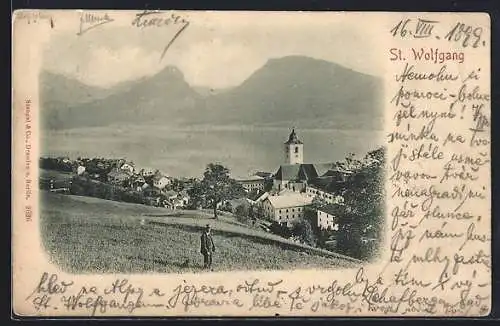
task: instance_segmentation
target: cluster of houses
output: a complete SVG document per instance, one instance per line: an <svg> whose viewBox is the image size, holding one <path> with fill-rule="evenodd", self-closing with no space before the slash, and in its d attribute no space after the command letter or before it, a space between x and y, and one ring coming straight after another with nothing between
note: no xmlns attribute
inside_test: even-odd
<svg viewBox="0 0 500 326"><path fill-rule="evenodd" d="M189 204L189 196L186 189L179 191L169 188L174 179L166 174L157 169L147 168L137 168L134 163L120 159L115 162L110 170L106 168L105 163L100 162L102 166L97 166L99 173L87 171L92 169L88 169L89 164L83 160L78 160L76 170L77 175L86 175L94 179L98 179L104 181L109 184L126 188L139 192L144 193L144 195L153 199L152 205L158 206L162 206L173 209L184 208ZM105 173L105 176L100 174ZM109 172L103 172L108 170Z"/></svg>
<svg viewBox="0 0 500 326"><path fill-rule="evenodd" d="M261 172L250 177L237 179L247 191L256 193L246 200L254 205L260 205L266 218L274 221L284 226L291 227L304 217L306 207L311 206L315 198L320 198L322 205L316 209L316 226L323 230L338 230L339 226L336 222L333 205L342 203L343 198L333 194L333 190L337 188L339 184L346 181L350 173L346 171L337 163L323 163L319 164L303 163L303 143L298 138L296 133L293 129L284 145L285 164L280 165L275 174L265 174ZM265 185L268 180L272 178L272 187L268 192L264 191Z"/></svg>
<svg viewBox="0 0 500 326"><path fill-rule="evenodd" d="M265 218L276 222L283 226L291 227L303 218L307 207L312 205L315 198L320 198L322 205L315 205L316 213L316 226L323 230L338 230L339 226L336 222L333 205L342 203L342 197L334 195L334 190L349 177L349 172L343 169L339 163L304 163L303 142L299 140L294 128L284 144L284 164L280 165L275 173L263 172L258 172L251 176L236 179L248 193L247 197L220 204L232 206L232 211L239 205L244 203L259 207ZM167 207L173 209L186 207L189 203L188 186L181 190L170 187L174 179L166 174L156 169L144 168L138 169L134 163L123 160L78 159L74 166L78 175L84 175L114 185L127 188L142 193L156 201L153 205Z"/></svg>

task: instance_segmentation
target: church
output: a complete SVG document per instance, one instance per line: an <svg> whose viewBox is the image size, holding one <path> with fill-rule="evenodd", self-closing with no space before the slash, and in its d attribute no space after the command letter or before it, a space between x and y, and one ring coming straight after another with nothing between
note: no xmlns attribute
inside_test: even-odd
<svg viewBox="0 0 500 326"><path fill-rule="evenodd" d="M343 171L336 163L304 163L304 144L299 138L294 128L284 144L283 162L274 175L273 184L273 189L263 201L262 204L265 216L275 221L283 226L291 227L304 217L306 207L312 204L314 198L318 197L323 199L326 205L317 211L317 226L323 229L335 229L335 217L326 210L329 204L341 203L342 198L334 194L335 189L348 178L348 173Z"/></svg>
<svg viewBox="0 0 500 326"><path fill-rule="evenodd" d="M325 193L331 192L333 187L340 182L345 181L348 173L340 170L336 163L304 163L304 142L300 141L294 127L284 145L284 164L281 165L275 174L274 181L274 189L279 192L286 189L296 192L311 192L311 187Z"/></svg>

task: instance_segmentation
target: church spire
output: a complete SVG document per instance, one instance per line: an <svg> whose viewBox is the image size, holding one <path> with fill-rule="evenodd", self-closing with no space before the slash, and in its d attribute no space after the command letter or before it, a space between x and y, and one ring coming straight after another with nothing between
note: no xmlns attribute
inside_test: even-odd
<svg viewBox="0 0 500 326"><path fill-rule="evenodd" d="M284 143L285 156L285 160L286 164L303 164L303 144L298 138L294 128L293 128L288 138L287 142Z"/></svg>
<svg viewBox="0 0 500 326"><path fill-rule="evenodd" d="M301 144L303 143L299 140L295 131L295 128L293 128L289 136L288 140L285 144L289 145L290 144Z"/></svg>

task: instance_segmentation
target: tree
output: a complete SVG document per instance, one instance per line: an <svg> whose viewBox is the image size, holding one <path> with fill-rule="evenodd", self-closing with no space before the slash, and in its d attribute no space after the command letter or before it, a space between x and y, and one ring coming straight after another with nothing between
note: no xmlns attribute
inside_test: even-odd
<svg viewBox="0 0 500 326"><path fill-rule="evenodd" d="M189 208L193 209L197 209L200 207L206 207L205 195L204 195L201 182L199 181L194 181L191 186L187 191L190 198L189 203Z"/></svg>
<svg viewBox="0 0 500 326"><path fill-rule="evenodd" d="M271 232L272 233L276 234L285 238L288 238L293 235L289 228L285 225L283 225L275 221L273 221L270 226L269 228Z"/></svg>
<svg viewBox="0 0 500 326"><path fill-rule="evenodd" d="M252 207L253 217L256 219L261 219L265 218L265 212L263 206L260 204L254 204Z"/></svg>
<svg viewBox="0 0 500 326"><path fill-rule="evenodd" d="M385 150L383 147L367 154L363 160L355 161L351 159L350 164L351 177L347 181L342 188L341 193L344 199L344 204L339 206L338 221L341 228L339 231L339 236L337 240L338 248L346 254L363 259L370 259L376 252L377 247L366 246L362 242L363 238L380 240L382 229L384 222L384 180ZM375 246L380 243L374 243Z"/></svg>
<svg viewBox="0 0 500 326"><path fill-rule="evenodd" d="M327 205L328 203L325 199L319 196L315 196L310 206L312 208L315 210L322 207Z"/></svg>
<svg viewBox="0 0 500 326"><path fill-rule="evenodd" d="M189 194L194 203L199 203L202 207L209 206L213 209L214 217L216 220L218 218L217 209L218 204L224 201L242 197L244 196L245 192L242 186L229 176L229 169L219 164L209 163L205 170L203 179L199 183L195 183L190 190Z"/></svg>
<svg viewBox="0 0 500 326"><path fill-rule="evenodd" d="M179 192L183 190L184 190L184 184L181 180L173 178L171 185L170 184L169 188L174 191Z"/></svg>
<svg viewBox="0 0 500 326"><path fill-rule="evenodd" d="M293 230L293 234L299 237L302 241L311 246L315 246L317 241L316 235L315 235L311 224L309 220L305 219L301 219L298 223L295 224Z"/></svg>
<svg viewBox="0 0 500 326"><path fill-rule="evenodd" d="M251 205L250 205L248 214L250 222L253 224L254 226L258 219L260 219L264 218L264 210L261 204L253 204Z"/></svg>

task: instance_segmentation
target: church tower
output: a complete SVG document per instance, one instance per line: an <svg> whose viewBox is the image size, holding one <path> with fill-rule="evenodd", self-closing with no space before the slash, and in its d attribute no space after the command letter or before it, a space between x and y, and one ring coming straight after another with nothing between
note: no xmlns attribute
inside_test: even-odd
<svg viewBox="0 0 500 326"><path fill-rule="evenodd" d="M296 134L294 128L289 136L288 141L284 143L285 157L285 164L303 164L303 144L298 138Z"/></svg>

